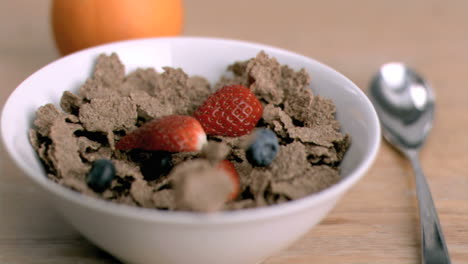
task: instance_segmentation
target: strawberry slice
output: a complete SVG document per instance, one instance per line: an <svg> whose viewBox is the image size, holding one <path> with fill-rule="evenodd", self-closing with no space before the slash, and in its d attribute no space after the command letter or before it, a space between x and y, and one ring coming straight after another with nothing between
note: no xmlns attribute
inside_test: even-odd
<svg viewBox="0 0 468 264"><path fill-rule="evenodd" d="M240 189L240 179L239 175L236 170L234 165L228 160L222 160L222 161L218 163L217 167L223 170L229 175L234 187L234 189L231 193L228 198L228 200L233 200L239 195Z"/></svg>
<svg viewBox="0 0 468 264"><path fill-rule="evenodd" d="M173 152L182 152L199 151L206 142L206 134L198 120L190 116L176 115L170 115L157 119L151 120L122 138L116 143L116 148L121 150L140 149L153 151L158 150Z"/></svg>
<svg viewBox="0 0 468 264"><path fill-rule="evenodd" d="M198 119L208 135L215 135L236 137L248 134L253 130L263 113L263 106L250 89L240 85L232 85L223 87L210 96L194 113L194 117Z"/></svg>

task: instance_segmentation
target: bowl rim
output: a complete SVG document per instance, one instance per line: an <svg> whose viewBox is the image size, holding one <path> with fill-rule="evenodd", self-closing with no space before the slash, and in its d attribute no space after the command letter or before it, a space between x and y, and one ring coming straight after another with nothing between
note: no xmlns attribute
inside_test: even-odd
<svg viewBox="0 0 468 264"><path fill-rule="evenodd" d="M316 60L292 51L269 45L255 42L224 38L206 37L180 36L176 37L167 37L145 38L120 41L99 45L69 54L53 61L40 68L20 83L6 100L1 113L1 135L6 151L20 170L41 187L59 197L80 206L110 214L116 216L135 219L142 221L205 225L236 223L259 220L267 218L278 217L300 211L319 204L327 200L339 199L343 193L361 179L373 163L376 158L381 142L381 132L378 117L372 104L363 91L348 78L332 68ZM370 151L364 156L364 160L345 178L325 189L302 198L275 205L230 211L221 211L212 213L177 211L165 211L120 204L102 199L87 196L55 183L46 177L38 177L33 169L28 166L13 150L10 143L5 139L5 110L9 107L11 99L25 84L28 80L39 74L44 69L75 56L92 52L97 49L111 49L116 45L131 45L149 41L166 41L170 42L185 41L212 41L243 46L258 49L269 50L283 55L292 56L319 66L339 76L363 99L370 111L373 127Z"/></svg>

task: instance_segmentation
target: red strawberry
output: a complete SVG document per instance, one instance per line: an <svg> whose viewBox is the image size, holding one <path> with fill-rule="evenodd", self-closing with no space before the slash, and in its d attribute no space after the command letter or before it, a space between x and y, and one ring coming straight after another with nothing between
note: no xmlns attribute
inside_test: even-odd
<svg viewBox="0 0 468 264"><path fill-rule="evenodd" d="M228 160L224 160L220 162L219 162L217 167L220 169L224 170L230 177L232 181L234 188L233 192L229 195L228 200L233 200L239 195L240 189L240 179L238 174L233 164Z"/></svg>
<svg viewBox="0 0 468 264"><path fill-rule="evenodd" d="M162 150L172 152L199 151L206 142L206 135L200 123L194 117L179 115L171 115L157 119L151 120L122 138L116 143L116 148L122 150L136 149L153 150Z"/></svg>
<svg viewBox="0 0 468 264"><path fill-rule="evenodd" d="M217 91L213 94L195 111L194 116L199 120L205 131L209 135L217 135L235 137L244 135L250 133L254 128L261 117L263 112L262 105L249 88L241 85L233 85L231 86L226 86Z"/></svg>

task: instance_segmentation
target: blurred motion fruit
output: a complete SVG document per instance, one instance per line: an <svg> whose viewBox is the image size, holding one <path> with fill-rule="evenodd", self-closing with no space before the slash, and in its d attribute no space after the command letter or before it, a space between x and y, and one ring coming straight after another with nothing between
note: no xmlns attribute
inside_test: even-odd
<svg viewBox="0 0 468 264"><path fill-rule="evenodd" d="M52 0L51 21L54 39L57 47L62 55L64 55L89 47L105 43L122 40L148 37L171 36L180 34L182 30L183 20L183 7L182 0Z"/></svg>
<svg viewBox="0 0 468 264"><path fill-rule="evenodd" d="M233 184L234 188L233 190L230 194L228 198L229 201L234 200L239 195L240 189L240 177L234 165L228 160L223 160L216 166L220 169L225 171L229 176Z"/></svg>

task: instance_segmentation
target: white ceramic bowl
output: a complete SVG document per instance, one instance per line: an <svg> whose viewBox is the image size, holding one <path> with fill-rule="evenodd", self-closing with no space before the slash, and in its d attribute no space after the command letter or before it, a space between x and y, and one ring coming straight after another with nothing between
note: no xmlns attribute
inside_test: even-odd
<svg viewBox="0 0 468 264"><path fill-rule="evenodd" d="M361 178L371 165L377 153L380 142L380 132L377 116L370 102L362 91L348 79L334 70L312 59L284 50L264 45L231 40L208 38L180 38L145 39L115 43L88 49L62 58L42 68L28 78L12 93L3 109L1 124L2 137L7 150L20 169L51 196L51 200L67 221L92 242L126 263L201 264L215 263L232 264L248 264L257 263L276 252L285 248L306 233L326 215L347 190ZM342 163L342 181L319 193L287 203L263 208L209 214L157 211L121 205L84 196L56 184L46 178L40 162L30 144L27 135L37 108L49 102L57 104L63 91L76 90L90 76L94 61L98 54L117 52L128 71L141 67L151 66L159 69L163 66L181 67L189 74L199 74L214 83L225 71L226 66L235 61L248 59L255 56L262 49L282 63L297 69L305 68L312 77L311 87L315 93L333 100L337 107L337 117L344 131L352 136L352 144Z"/></svg>

